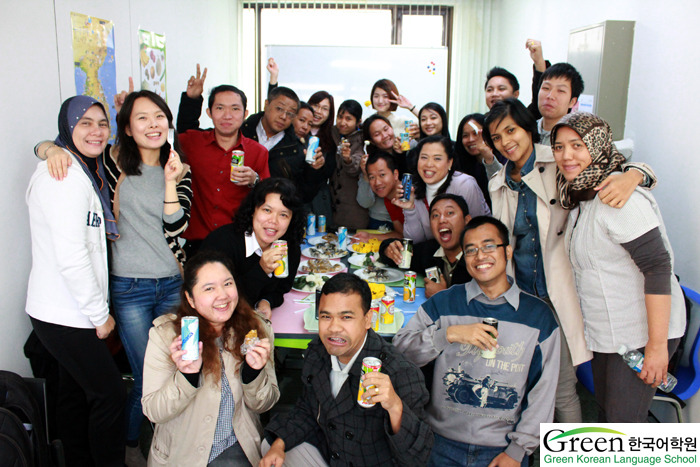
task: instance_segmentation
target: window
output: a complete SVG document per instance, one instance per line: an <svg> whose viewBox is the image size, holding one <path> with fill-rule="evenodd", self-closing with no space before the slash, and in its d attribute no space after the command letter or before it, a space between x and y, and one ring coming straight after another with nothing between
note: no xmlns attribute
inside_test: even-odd
<svg viewBox="0 0 700 467"><path fill-rule="evenodd" d="M359 3L299 3L243 2L242 40L242 63L255 64L256 74L246 73L240 85L259 110L266 93L259 83L268 76L265 67L266 49L268 45L296 45L377 46L404 45L416 47L450 47L450 36L453 7L434 5L391 5L365 2Z"/></svg>

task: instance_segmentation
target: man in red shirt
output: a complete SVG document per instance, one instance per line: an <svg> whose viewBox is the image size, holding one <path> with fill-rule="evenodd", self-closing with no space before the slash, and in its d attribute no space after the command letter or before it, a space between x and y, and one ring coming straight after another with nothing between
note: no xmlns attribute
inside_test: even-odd
<svg viewBox="0 0 700 467"><path fill-rule="evenodd" d="M221 85L214 88L209 94L207 113L214 125L214 129L198 130L204 82L206 78L207 68L202 74L197 64L197 74L189 79L186 92L182 94L177 121L179 140L192 171L193 204L189 225L183 236L187 241L185 248L188 256L194 254L205 237L218 227L231 223L234 214L245 197L260 179L269 178L268 152L263 146L242 134L240 128L248 113L246 109L247 99L242 91L232 85ZM231 168L231 157L234 150L244 151L244 163L242 167Z"/></svg>

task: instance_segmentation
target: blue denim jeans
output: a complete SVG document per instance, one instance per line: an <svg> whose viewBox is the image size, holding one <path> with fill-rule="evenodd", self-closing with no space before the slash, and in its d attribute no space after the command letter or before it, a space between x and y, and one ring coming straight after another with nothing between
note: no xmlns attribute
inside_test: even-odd
<svg viewBox="0 0 700 467"><path fill-rule="evenodd" d="M482 446L464 443L448 439L437 434L434 434L435 439L428 465L430 467L464 467L468 466L481 467L486 467L493 459L504 451L506 447L496 447ZM528 467L528 456L524 456L520 466L524 467Z"/></svg>
<svg viewBox="0 0 700 467"><path fill-rule="evenodd" d="M143 368L145 353L148 341L148 334L154 319L164 314L175 310L180 302L180 291L182 280L180 275L156 279L128 278L111 275L110 282L111 300L116 319L119 334L132 370L134 381L133 387L128 397L126 408L127 441L138 440L143 417L141 402L143 379Z"/></svg>

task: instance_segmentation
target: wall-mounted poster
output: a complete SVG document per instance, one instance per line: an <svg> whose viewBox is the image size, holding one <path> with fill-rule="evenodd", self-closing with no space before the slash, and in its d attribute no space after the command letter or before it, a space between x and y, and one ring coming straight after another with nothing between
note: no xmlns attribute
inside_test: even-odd
<svg viewBox="0 0 700 467"><path fill-rule="evenodd" d="M113 103L116 92L116 76L115 55L114 22L78 13L71 12L72 36L76 93L80 95L88 95L98 100L108 109L111 125L111 134L110 141L113 141L116 133L116 114Z"/></svg>
<svg viewBox="0 0 700 467"><path fill-rule="evenodd" d="M141 73L141 89L153 91L167 101L166 72L166 60L165 37L166 36L143 30L139 30L139 57Z"/></svg>

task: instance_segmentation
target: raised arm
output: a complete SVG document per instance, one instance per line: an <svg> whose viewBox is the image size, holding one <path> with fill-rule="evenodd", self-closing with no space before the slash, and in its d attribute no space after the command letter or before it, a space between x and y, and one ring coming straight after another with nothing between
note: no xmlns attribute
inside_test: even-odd
<svg viewBox="0 0 700 467"><path fill-rule="evenodd" d="M541 116L538 106L538 97L541 78L543 73L551 64L543 58L542 46L539 40L528 38L526 42L525 46L528 51L533 62L533 75L531 88L532 92L532 98L528 109L535 119L539 119Z"/></svg>
<svg viewBox="0 0 700 467"><path fill-rule="evenodd" d="M201 114L201 108L203 100L202 96L207 73L207 67L202 74L200 71L200 64L196 65L196 74L191 76L188 81L186 92L182 92L177 119L177 130L180 134L191 129L199 129L199 118Z"/></svg>

